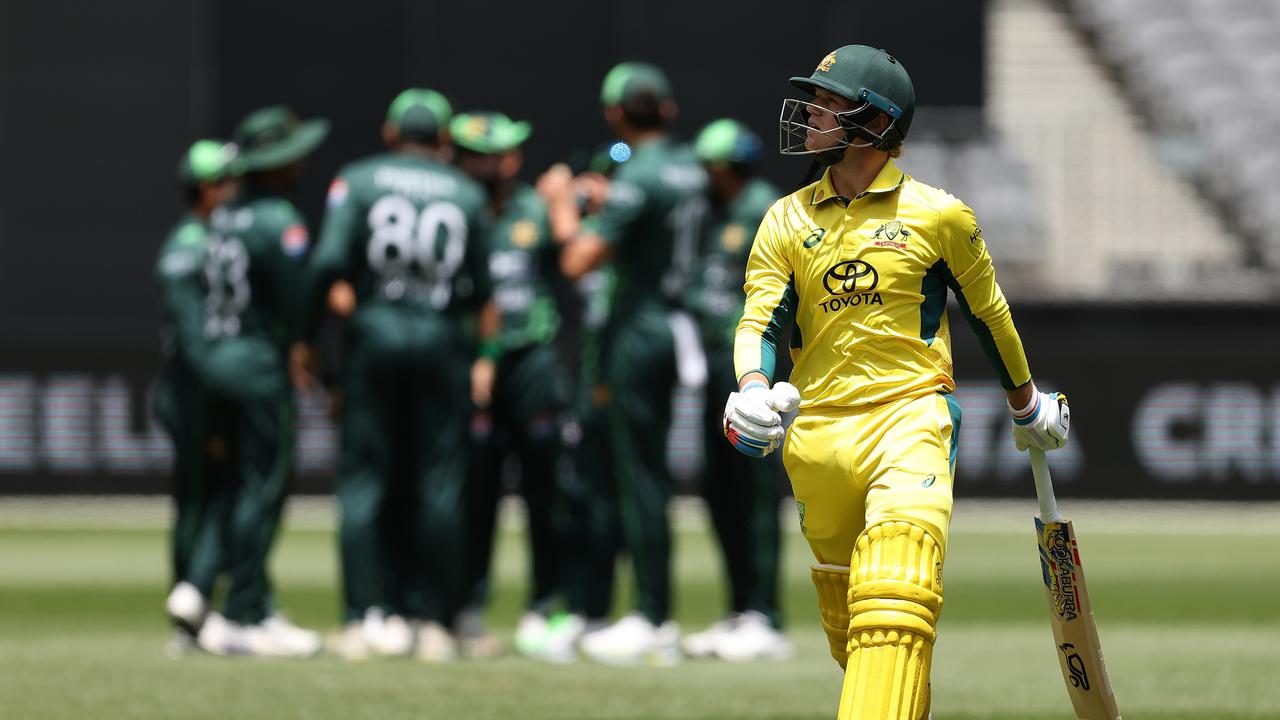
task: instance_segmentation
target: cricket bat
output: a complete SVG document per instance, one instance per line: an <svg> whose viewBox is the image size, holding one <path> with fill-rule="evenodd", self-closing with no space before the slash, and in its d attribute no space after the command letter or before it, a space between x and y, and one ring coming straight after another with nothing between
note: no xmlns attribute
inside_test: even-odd
<svg viewBox="0 0 1280 720"><path fill-rule="evenodd" d="M1092 607L1085 580L1075 533L1071 522L1058 511L1050 474L1044 451L1031 449L1031 461L1040 511L1035 521L1041 565L1052 630L1061 671L1077 718L1081 720L1117 720L1121 718L1106 670Z"/></svg>

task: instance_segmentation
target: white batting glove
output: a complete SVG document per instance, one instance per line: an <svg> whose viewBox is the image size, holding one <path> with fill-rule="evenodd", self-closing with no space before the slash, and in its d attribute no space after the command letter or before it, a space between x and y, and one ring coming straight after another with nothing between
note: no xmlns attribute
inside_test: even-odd
<svg viewBox="0 0 1280 720"><path fill-rule="evenodd" d="M792 385L785 382L777 383L771 390L763 382L753 382L739 392L731 393L726 404L723 420L723 428L726 438L740 452L749 456L760 458L768 455L780 445L784 434L780 413L795 410L800 404L800 392Z"/></svg>
<svg viewBox="0 0 1280 720"><path fill-rule="evenodd" d="M1063 447L1067 441L1070 425L1070 411L1066 396L1061 393L1045 393L1037 391L1028 407L1020 409L1009 407L1012 418L1013 435L1018 450L1023 451L1034 448L1048 451Z"/></svg>

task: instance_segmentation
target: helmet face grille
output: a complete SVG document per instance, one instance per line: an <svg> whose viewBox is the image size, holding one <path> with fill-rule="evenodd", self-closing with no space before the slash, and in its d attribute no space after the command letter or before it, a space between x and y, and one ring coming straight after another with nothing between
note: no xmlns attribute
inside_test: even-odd
<svg viewBox="0 0 1280 720"><path fill-rule="evenodd" d="M824 153L834 149L871 147L888 152L900 145L901 138L897 128L897 118L866 99L859 107L845 111L834 113L818 105L798 99L784 99L779 121L779 152L784 155L810 155ZM830 130L820 130L812 124L811 117L817 114L833 115L838 125ZM810 136L815 134L826 136L835 141L834 146L818 149L809 149L807 143ZM866 124L882 113L889 115L891 122L882 134L869 129Z"/></svg>

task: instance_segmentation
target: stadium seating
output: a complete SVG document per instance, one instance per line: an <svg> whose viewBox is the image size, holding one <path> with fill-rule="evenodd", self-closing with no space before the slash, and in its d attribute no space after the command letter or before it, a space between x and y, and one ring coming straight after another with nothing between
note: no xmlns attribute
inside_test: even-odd
<svg viewBox="0 0 1280 720"><path fill-rule="evenodd" d="M1195 159L1188 168L1205 189L1226 211L1229 222L1251 240L1259 258L1272 268L1280 268L1280 81L1280 0L1072 0L1072 14L1093 37L1099 54L1114 68L1125 87L1150 119L1153 131L1169 145L1189 144L1196 152L1179 156Z"/></svg>

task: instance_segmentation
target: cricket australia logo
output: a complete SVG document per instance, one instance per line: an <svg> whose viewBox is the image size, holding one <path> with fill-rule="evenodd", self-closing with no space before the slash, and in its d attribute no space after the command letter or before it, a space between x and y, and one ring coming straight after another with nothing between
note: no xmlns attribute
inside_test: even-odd
<svg viewBox="0 0 1280 720"><path fill-rule="evenodd" d="M899 221L895 220L881 225L872 235L873 244L878 247L893 247L897 249L907 249L906 239L913 234Z"/></svg>
<svg viewBox="0 0 1280 720"><path fill-rule="evenodd" d="M1062 523L1050 523L1041 527L1042 538L1040 549L1043 578L1050 595L1053 610L1062 621L1073 621L1079 616L1079 603L1078 592L1074 580L1077 563L1071 539Z"/></svg>
<svg viewBox="0 0 1280 720"><path fill-rule="evenodd" d="M1086 691L1090 690L1090 684L1085 665L1083 660L1079 654L1074 651L1074 645L1070 643L1059 644L1059 650L1064 654L1067 666L1071 676L1070 681L1073 686Z"/></svg>
<svg viewBox="0 0 1280 720"><path fill-rule="evenodd" d="M797 500L795 503L799 518L801 533L807 535L807 527L804 525L806 508L805 503Z"/></svg>
<svg viewBox="0 0 1280 720"><path fill-rule="evenodd" d="M862 305L884 305L880 293L875 292L879 279L878 271L870 264L862 260L851 260L838 263L827 270L823 277L823 286L834 298L819 303L825 314Z"/></svg>

